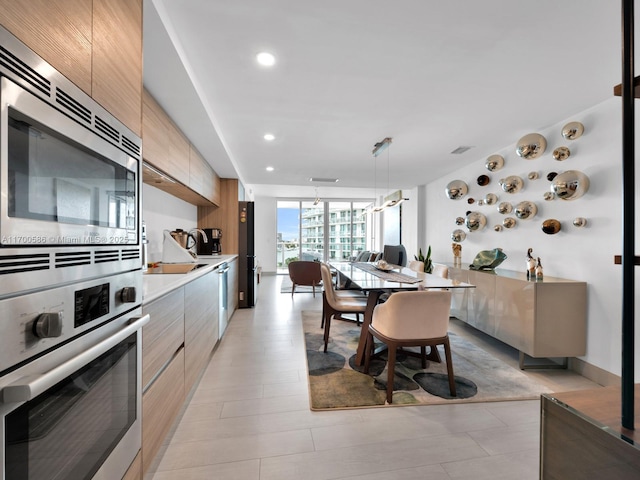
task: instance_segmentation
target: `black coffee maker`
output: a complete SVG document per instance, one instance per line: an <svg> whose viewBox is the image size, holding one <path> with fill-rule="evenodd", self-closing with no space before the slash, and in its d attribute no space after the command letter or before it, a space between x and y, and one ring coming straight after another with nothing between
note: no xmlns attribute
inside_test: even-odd
<svg viewBox="0 0 640 480"><path fill-rule="evenodd" d="M207 238L207 242L205 244L202 240L200 236L197 236L198 242L197 247L197 251L198 255L216 255L221 254L221 247L220 240L222 236L222 230L218 228L205 228L201 230L205 232Z"/></svg>

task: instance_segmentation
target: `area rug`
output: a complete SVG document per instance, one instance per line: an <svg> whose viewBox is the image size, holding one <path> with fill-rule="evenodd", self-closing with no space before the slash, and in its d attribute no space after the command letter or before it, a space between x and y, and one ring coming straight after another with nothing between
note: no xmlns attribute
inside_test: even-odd
<svg viewBox="0 0 640 480"><path fill-rule="evenodd" d="M532 380L520 371L497 359L482 349L457 335L449 333L457 395L451 398L448 385L444 352L440 346L440 353L443 363L427 361L427 368L422 370L420 358L398 352L394 380L393 405L439 404L448 403L497 401L535 399L551 390ZM327 353L323 352L323 331L320 327L321 311L303 311L302 316L307 354L309 387L311 410L318 410L386 406L386 354L372 359L369 374L363 374L363 367L355 366L355 356L361 328L352 322L336 320L331 321L330 340Z"/></svg>

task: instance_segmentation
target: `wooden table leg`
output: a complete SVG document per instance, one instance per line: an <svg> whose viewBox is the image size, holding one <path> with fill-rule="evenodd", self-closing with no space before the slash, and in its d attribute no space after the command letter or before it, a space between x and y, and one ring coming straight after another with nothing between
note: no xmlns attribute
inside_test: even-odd
<svg viewBox="0 0 640 480"><path fill-rule="evenodd" d="M367 336L368 328L371 322L373 311L378 302L379 297L384 292L380 291L370 291L368 294L368 299L363 321L361 328L361 333L357 349L355 364L362 367L364 360L364 353L367 346Z"/></svg>

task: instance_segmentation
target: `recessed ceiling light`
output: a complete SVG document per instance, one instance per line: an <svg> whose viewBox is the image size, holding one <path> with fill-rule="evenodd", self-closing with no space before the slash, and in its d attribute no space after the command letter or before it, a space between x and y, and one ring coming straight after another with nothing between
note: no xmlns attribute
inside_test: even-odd
<svg viewBox="0 0 640 480"><path fill-rule="evenodd" d="M273 141L275 138L276 137L272 134L268 133L263 136L264 140L269 141Z"/></svg>
<svg viewBox="0 0 640 480"><path fill-rule="evenodd" d="M266 171L270 172L274 171L274 167L270 166L268 166L267 168L266 166Z"/></svg>
<svg viewBox="0 0 640 480"><path fill-rule="evenodd" d="M275 56L272 54L268 52L261 52L256 55L256 59L259 64L265 66L273 66L275 63Z"/></svg>

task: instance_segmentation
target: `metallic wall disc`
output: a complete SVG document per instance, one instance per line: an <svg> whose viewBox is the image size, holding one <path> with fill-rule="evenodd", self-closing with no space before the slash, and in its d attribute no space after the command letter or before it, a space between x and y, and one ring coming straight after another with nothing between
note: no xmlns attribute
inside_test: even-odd
<svg viewBox="0 0 640 480"><path fill-rule="evenodd" d="M558 233L561 229L561 224L558 220L554 219L548 219L543 222L542 227L542 231L547 234L554 234Z"/></svg>
<svg viewBox="0 0 640 480"><path fill-rule="evenodd" d="M555 193L550 191L544 193L543 197L545 201L551 201L555 199Z"/></svg>
<svg viewBox="0 0 640 480"><path fill-rule="evenodd" d="M531 180L535 180L539 178L539 176L538 172L534 171L528 173L528 179Z"/></svg>
<svg viewBox="0 0 640 480"><path fill-rule="evenodd" d="M498 198L496 194L492 193L488 193L485 197L484 199L484 203L487 205L493 205L497 202Z"/></svg>
<svg viewBox="0 0 640 480"><path fill-rule="evenodd" d="M490 171L490 172L494 172L500 170L504 165L504 158L500 155L495 154L488 157L485 164L486 169Z"/></svg>
<svg viewBox="0 0 640 480"><path fill-rule="evenodd" d="M446 194L449 199L456 200L461 198L465 196L468 192L468 186L464 181L460 180L453 180L446 186L445 191Z"/></svg>
<svg viewBox="0 0 640 480"><path fill-rule="evenodd" d="M587 219L582 217L578 217L573 220L573 225L577 227L583 227L587 225Z"/></svg>
<svg viewBox="0 0 640 480"><path fill-rule="evenodd" d="M515 226L517 222L515 218L511 217L506 217L503 221L503 226L508 229L515 227Z"/></svg>
<svg viewBox="0 0 640 480"><path fill-rule="evenodd" d="M503 228L503 226L498 224L496 225L494 225L493 230L497 232L501 232Z"/></svg>
<svg viewBox="0 0 640 480"><path fill-rule="evenodd" d="M557 176L557 172L549 172L546 177L548 181L553 181L553 179Z"/></svg>
<svg viewBox="0 0 640 480"><path fill-rule="evenodd" d="M502 214L507 214L512 212L513 208L512 204L508 202L502 202L497 206L497 211Z"/></svg>
<svg viewBox="0 0 640 480"><path fill-rule="evenodd" d="M533 218L537 212L537 207L534 202L526 201L522 201L516 205L515 210L515 216L519 219L524 220Z"/></svg>
<svg viewBox="0 0 640 480"><path fill-rule="evenodd" d="M524 182L522 178L518 176L513 175L500 180L500 185L504 192L512 194L518 192L524 187Z"/></svg>
<svg viewBox="0 0 640 480"><path fill-rule="evenodd" d="M588 190L590 182L588 177L582 172L575 170L568 170L556 176L551 185L551 191L554 192L557 197L563 200L574 200L583 196Z"/></svg>
<svg viewBox="0 0 640 480"><path fill-rule="evenodd" d="M452 241L459 243L465 240L466 236L466 234L463 230L457 229L452 232L451 237Z"/></svg>
<svg viewBox="0 0 640 480"><path fill-rule="evenodd" d="M582 123L576 121L568 123L563 127L562 131L562 135L565 139L570 140L574 140L578 138L582 135L584 131L584 127Z"/></svg>
<svg viewBox="0 0 640 480"><path fill-rule="evenodd" d="M553 158L558 161L563 161L570 157L570 152L569 148L565 146L563 146L556 148L553 152Z"/></svg>
<svg viewBox="0 0 640 480"><path fill-rule="evenodd" d="M464 217L457 217L455 221L456 225L462 225L466 222L465 221Z"/></svg>
<svg viewBox="0 0 640 480"><path fill-rule="evenodd" d="M532 133L527 135L526 135L519 140L516 147L516 151L517 155L525 159L534 159L540 157L546 149L547 143L545 137L537 133Z"/></svg>
<svg viewBox="0 0 640 480"><path fill-rule="evenodd" d="M490 177L487 175L480 175L477 179L477 184L480 186L485 186L489 184L490 182Z"/></svg>
<svg viewBox="0 0 640 480"><path fill-rule="evenodd" d="M470 232L482 230L486 225L486 219L485 215L479 212L475 211L469 213L466 218L465 223Z"/></svg>

